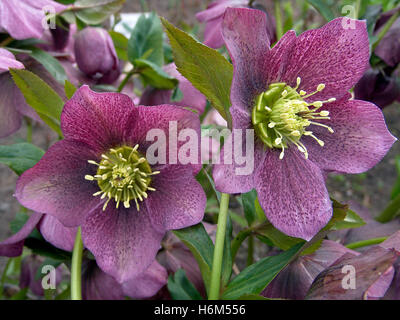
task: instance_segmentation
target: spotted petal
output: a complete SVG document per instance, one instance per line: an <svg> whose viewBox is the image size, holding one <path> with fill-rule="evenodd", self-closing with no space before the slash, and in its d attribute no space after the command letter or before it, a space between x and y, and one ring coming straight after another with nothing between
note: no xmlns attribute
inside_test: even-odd
<svg viewBox="0 0 400 320"><path fill-rule="evenodd" d="M325 143L324 147L320 147L316 141L309 137L304 138L311 160L324 170L351 173L360 173L370 169L378 163L385 155L396 140L388 131L381 110L372 103L359 100L349 100L324 105L322 109L330 112L330 120L324 120L318 121L333 128L334 133L330 133L326 128L313 125L306 129L313 131L316 136Z"/></svg>
<svg viewBox="0 0 400 320"><path fill-rule="evenodd" d="M19 202L26 207L38 212L46 213L55 216L60 222L66 226L72 227L80 225L84 219L86 213L92 210L101 203L98 198L91 195L99 190L96 181L86 181L84 177L88 174L95 174L95 167L87 162L89 159L93 159L94 155L88 146L82 143L63 140L53 145L46 153L40 161L32 168L23 173L17 182L16 191L16 196Z"/></svg>
<svg viewBox="0 0 400 320"><path fill-rule="evenodd" d="M319 168L309 160L306 160L302 154L292 147L285 151L285 156L281 161L279 158L279 151L269 151L262 164L257 171L255 180L256 188L261 207L262 207L269 221L278 229L290 236L301 238L309 240L321 229L325 226L332 216L332 205L325 184L324 178Z"/></svg>
<svg viewBox="0 0 400 320"><path fill-rule="evenodd" d="M128 209L122 208L116 209L114 205L109 205L104 212L101 207L90 213L82 226L82 239L85 246L92 252L96 259L97 263L102 270L112 276L120 283L122 283L138 275L147 269L155 259L156 254L160 247L160 242L165 233L156 229L151 221L149 213L143 204L138 212L135 207Z"/></svg>

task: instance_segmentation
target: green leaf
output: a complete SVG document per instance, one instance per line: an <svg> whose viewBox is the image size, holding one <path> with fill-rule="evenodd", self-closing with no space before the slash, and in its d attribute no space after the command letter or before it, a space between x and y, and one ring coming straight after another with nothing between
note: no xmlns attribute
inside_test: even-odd
<svg viewBox="0 0 400 320"><path fill-rule="evenodd" d="M21 91L24 96L27 103L36 111L43 121L47 124L61 136L62 134L60 127L60 118L64 103L61 97L46 83L39 77L31 72L26 70L9 69L15 83Z"/></svg>
<svg viewBox="0 0 400 320"><path fill-rule="evenodd" d="M62 84L68 79L65 71L63 67L57 59L52 56L48 53L38 48L34 47L30 47L30 52L31 50L30 56L31 56L36 60L43 65L43 66L55 79L57 81Z"/></svg>
<svg viewBox="0 0 400 320"><path fill-rule="evenodd" d="M170 275L168 279L168 289L171 295L172 299L177 300L202 300L203 298L191 282L187 278L183 269L178 269L174 275Z"/></svg>
<svg viewBox="0 0 400 320"><path fill-rule="evenodd" d="M241 195L243 208L244 210L244 214L249 226L252 226L256 221L257 223L257 216L256 211L255 204L257 197L257 193L255 189L253 189L253 190L247 193Z"/></svg>
<svg viewBox="0 0 400 320"><path fill-rule="evenodd" d="M287 251L275 256L270 256L262 259L250 266L246 268L235 278L231 281L222 295L222 299L229 300L233 300L246 295L256 294L260 294L262 291L276 276L299 252L303 246L303 243L299 243Z"/></svg>
<svg viewBox="0 0 400 320"><path fill-rule="evenodd" d="M392 190L391 197L392 201L399 193L400 195L400 155L397 155L395 159L395 162L397 174L397 179L394 186Z"/></svg>
<svg viewBox="0 0 400 320"><path fill-rule="evenodd" d="M333 222L331 225L330 229L333 230L337 230L353 228L357 228L362 226L365 225L365 224L364 220L353 211L349 209L348 205L344 205L333 199L332 198L333 202L334 217L338 215L343 216L344 213L344 219L340 218Z"/></svg>
<svg viewBox="0 0 400 320"><path fill-rule="evenodd" d="M153 12L147 17L143 13L140 17L134 29L128 42L128 58L135 66L135 60L140 59L144 59L151 62L161 68L164 62L163 43L163 31L159 17Z"/></svg>
<svg viewBox="0 0 400 320"><path fill-rule="evenodd" d="M212 104L225 119L231 124L231 118L229 110L231 105L230 100L230 91L233 74L233 67L221 54L197 41L193 37L181 30L175 27L165 19L161 18L167 34L169 38L178 71L186 78L201 92L209 99Z"/></svg>
<svg viewBox="0 0 400 320"><path fill-rule="evenodd" d="M0 145L0 163L6 164L11 169L17 174L20 175L27 170L33 167L41 158L44 154L43 150L29 143L19 143L11 145Z"/></svg>
<svg viewBox="0 0 400 320"><path fill-rule="evenodd" d="M26 300L27 298L28 287L26 287L22 289L11 297L10 300Z"/></svg>
<svg viewBox="0 0 400 320"><path fill-rule="evenodd" d="M205 286L206 286L207 292L211 276L211 268L212 264L214 247L213 243L211 239L207 233L202 223L193 226L188 228L177 230L172 231L190 250L194 256L199 266Z"/></svg>
<svg viewBox="0 0 400 320"><path fill-rule="evenodd" d="M155 88L162 89L174 89L178 83L178 80L171 76L165 72L157 65L147 60L136 59L134 62L135 67L145 82L145 83L150 85Z"/></svg>
<svg viewBox="0 0 400 320"><path fill-rule="evenodd" d="M121 10L125 0L77 0L74 4L74 11L76 16L83 22L89 25L96 25L101 23L107 19L111 15Z"/></svg>
<svg viewBox="0 0 400 320"><path fill-rule="evenodd" d="M128 61L128 56L127 52L128 48L128 39L122 34L115 31L109 31L109 33L113 41L115 49L119 59L126 61Z"/></svg>
<svg viewBox="0 0 400 320"><path fill-rule="evenodd" d="M307 2L313 6L325 19L326 21L330 21L334 19L335 17L335 15L330 6L328 2L323 0L307 0Z"/></svg>
<svg viewBox="0 0 400 320"><path fill-rule="evenodd" d="M64 90L67 98L70 99L71 99L74 94L75 93L77 89L70 81L66 80L64 86Z"/></svg>

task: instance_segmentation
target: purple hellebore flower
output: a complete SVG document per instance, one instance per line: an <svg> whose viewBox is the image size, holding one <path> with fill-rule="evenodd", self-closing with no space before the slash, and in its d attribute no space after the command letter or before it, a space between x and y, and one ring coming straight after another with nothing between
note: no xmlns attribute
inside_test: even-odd
<svg viewBox="0 0 400 320"><path fill-rule="evenodd" d="M110 35L105 29L97 27L88 27L77 33L75 38L74 51L76 61L80 70L88 76L99 80L99 82L108 84L113 82L120 76L120 65L114 45Z"/></svg>
<svg viewBox="0 0 400 320"><path fill-rule="evenodd" d="M206 22L204 34L204 39L203 43L208 46L212 48L217 49L224 45L224 40L221 32L222 28L223 16L225 12L228 7L233 8L244 8L248 7L249 0L217 0L209 5L206 10L200 12L196 14L197 20L201 22ZM267 12L263 10L267 17L267 31L272 44L276 38L275 35L275 23L272 17L269 16ZM262 6L256 4L255 8L261 8Z"/></svg>
<svg viewBox="0 0 400 320"><path fill-rule="evenodd" d="M163 67L163 69L166 73L175 78L179 81L178 89L182 91L183 97L180 101L171 101L173 90L165 90L153 88L149 88L144 91L141 97L139 105L148 105L146 106L165 104L170 104L179 106L183 107L187 107L198 111L200 114L203 113L207 102L205 96L199 91L184 77L178 72L175 64L171 63Z"/></svg>
<svg viewBox="0 0 400 320"><path fill-rule="evenodd" d="M45 20L45 10L49 11L49 8L53 8L55 13L59 13L68 7L54 1L48 0L0 0L0 30L3 32L8 32L14 39L21 40L31 38L35 38L40 39L46 29L43 27Z"/></svg>
<svg viewBox="0 0 400 320"><path fill-rule="evenodd" d="M168 142L170 122L175 122L178 132L185 129L193 129L200 138L200 125L198 117L192 112L174 106L166 105L150 107L134 106L130 98L124 94L112 93L96 93L83 85L65 105L61 117L61 129L65 139L55 143L35 166L21 175L16 185L16 198L27 208L55 216L65 227L81 226L83 243L94 255L100 268L121 283L143 272L153 262L162 238L167 230L183 228L201 222L204 213L206 200L202 187L194 178L201 166L189 164L173 163L168 156L166 164L150 165L145 155L147 150L153 144L145 139L148 131L155 128L165 133ZM175 148L167 142L166 148L171 158ZM177 142L176 152L183 145L189 142Z"/></svg>
<svg viewBox="0 0 400 320"><path fill-rule="evenodd" d="M377 105L382 109L387 106L391 104L395 101L400 97L400 85L397 81L397 77L393 75L385 75L381 70L369 68L365 73L359 81L354 88L354 94L356 99L364 100L369 101Z"/></svg>
<svg viewBox="0 0 400 320"><path fill-rule="evenodd" d="M361 77L368 65L369 57L369 45L365 22L354 21L355 29L345 29L343 18L335 19L319 29L307 31L298 36L292 31L287 32L271 50L266 28L266 16L258 10L228 8L224 17L223 36L233 62L234 72L231 90L231 112L234 129L254 129L256 134L254 146L254 169L251 175L236 175L237 163L215 165L213 174L217 190L227 193L244 193L256 188L261 205L269 221L277 228L288 235L310 240L332 217L332 205L325 185L324 172L360 173L369 169L382 159L396 139L388 131L381 110L371 103L358 100L350 100L348 91ZM238 137L232 137L227 142L227 146ZM242 143L244 151L247 142ZM220 157L224 158L224 148Z"/></svg>
<svg viewBox="0 0 400 320"><path fill-rule="evenodd" d="M24 65L16 59L14 55L9 51L3 48L0 48L0 74L5 73L3 72L8 72L10 68L20 69L24 69Z"/></svg>
<svg viewBox="0 0 400 320"><path fill-rule="evenodd" d="M372 269L375 267L374 262L376 256L367 251L365 256L356 251L349 249L338 243L328 240L324 240L318 250L312 254L301 256L287 266L264 290L262 295L269 298L298 299L304 299L315 279L324 271L340 263L343 258L352 259L353 263L357 270L362 267L361 261ZM364 283L362 287L367 286L368 289L358 294L367 299L382 298L392 282L394 271L393 267L389 265L380 277L371 277L366 280L362 277L366 272L359 275L359 281ZM381 247L379 254L385 254L389 251ZM346 275L343 272L341 279ZM331 299L336 297L333 293Z"/></svg>

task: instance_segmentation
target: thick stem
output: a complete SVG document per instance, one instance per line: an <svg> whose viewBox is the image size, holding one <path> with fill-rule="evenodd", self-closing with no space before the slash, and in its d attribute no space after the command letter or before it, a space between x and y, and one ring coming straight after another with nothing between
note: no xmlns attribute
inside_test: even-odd
<svg viewBox="0 0 400 320"><path fill-rule="evenodd" d="M32 141L32 123L31 119L27 118L26 117L27 133L26 138L27 142L31 143Z"/></svg>
<svg viewBox="0 0 400 320"><path fill-rule="evenodd" d="M247 266L250 266L254 261L253 254L254 256L254 238L253 236L249 236L248 241L247 262Z"/></svg>
<svg viewBox="0 0 400 320"><path fill-rule="evenodd" d="M252 234L252 229L242 229L232 241L231 250L232 257L232 261L235 261L235 258L238 251L242 243L246 238Z"/></svg>
<svg viewBox="0 0 400 320"><path fill-rule="evenodd" d="M71 300L82 300L81 277L82 261L83 249L83 245L81 235L81 228L79 227L77 232L73 251L71 267Z"/></svg>
<svg viewBox="0 0 400 320"><path fill-rule="evenodd" d="M117 90L117 92L121 92L129 80L134 74L136 71L134 70L129 72L128 72L126 76L122 81L119 86Z"/></svg>
<svg viewBox="0 0 400 320"><path fill-rule="evenodd" d="M274 11L276 23L276 30L277 40L279 40L283 35L283 30L282 17L280 4L280 0L274 0Z"/></svg>
<svg viewBox="0 0 400 320"><path fill-rule="evenodd" d="M378 35L377 40L373 43L372 47L372 51L374 51L380 42L384 37L388 31L400 15L400 11L397 11L387 22L381 31Z"/></svg>
<svg viewBox="0 0 400 320"><path fill-rule="evenodd" d="M374 219L378 221L378 222L385 223L391 221L396 215L400 210L400 194L393 199L385 209L381 212L379 216Z"/></svg>
<svg viewBox="0 0 400 320"><path fill-rule="evenodd" d="M361 241L348 244L348 245L345 246L350 249L355 249L363 247L368 246L379 244L386 240L388 238L386 237L381 237L379 238L375 238Z"/></svg>
<svg viewBox="0 0 400 320"><path fill-rule="evenodd" d="M218 300L220 295L221 273L222 267L222 263L224 244L226 230L228 211L229 199L229 195L222 193L221 196L220 209L218 219L218 223L215 244L211 274L211 278L209 294L209 300Z"/></svg>

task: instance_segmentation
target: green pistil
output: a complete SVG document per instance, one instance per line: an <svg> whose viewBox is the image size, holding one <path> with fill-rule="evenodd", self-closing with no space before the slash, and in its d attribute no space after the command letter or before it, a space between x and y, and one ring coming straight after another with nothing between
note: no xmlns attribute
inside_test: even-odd
<svg viewBox="0 0 400 320"><path fill-rule="evenodd" d="M121 201L126 209L130 207L130 201L135 201L138 212L139 210L139 201L143 201L148 196L147 191L155 191L155 189L150 187L151 180L151 176L160 173L157 171L153 172L146 158L142 156L138 150L138 144L134 148L127 146L123 146L115 149L111 149L106 153L101 155L101 161L98 163L92 160L87 161L91 164L98 166L97 174L93 176L89 175L84 176L86 180L92 181L97 180L100 191L95 193L94 196L101 196L101 199L108 198L102 209L105 210L109 202L113 199L118 209Z"/></svg>
<svg viewBox="0 0 400 320"><path fill-rule="evenodd" d="M324 103L336 101L334 98L324 101L316 101L312 103L307 103L304 99L309 97L321 91L325 88L325 84L320 84L315 92L308 94L304 91L297 91L302 79L297 78L297 86L293 88L284 83L275 83L270 85L267 91L258 96L252 111L252 121L257 137L268 147L281 149L280 159L283 158L285 149L291 144L295 144L307 159L308 157L307 149L301 141L302 135L311 136L322 146L324 145L323 141L314 136L312 131L306 130L311 124L324 127L333 132L332 128L314 121L322 119L330 119L328 111L319 111Z"/></svg>

